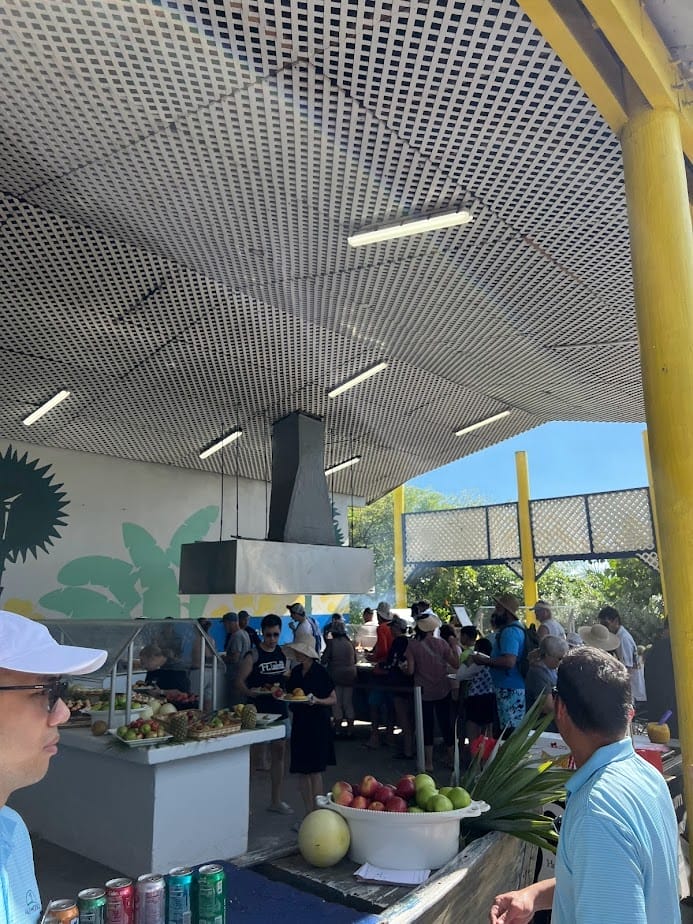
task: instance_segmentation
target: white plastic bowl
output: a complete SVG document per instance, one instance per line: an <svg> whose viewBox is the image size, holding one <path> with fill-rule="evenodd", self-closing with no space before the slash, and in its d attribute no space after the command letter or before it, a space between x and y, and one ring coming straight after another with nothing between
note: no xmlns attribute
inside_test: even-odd
<svg viewBox="0 0 693 924"><path fill-rule="evenodd" d="M376 812L365 809L354 809L334 803L330 794L316 798L319 807L331 809L344 817L349 825L351 836L349 858L354 862L361 864L366 862L381 868L403 870L437 869L449 862L459 851L460 820L466 817L477 817L491 807L485 802L473 802L465 808L448 812L430 813L412 813Z"/></svg>

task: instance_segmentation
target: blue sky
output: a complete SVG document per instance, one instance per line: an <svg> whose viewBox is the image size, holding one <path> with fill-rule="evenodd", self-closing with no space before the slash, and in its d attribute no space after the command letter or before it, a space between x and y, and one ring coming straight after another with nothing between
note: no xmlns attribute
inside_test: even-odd
<svg viewBox="0 0 693 924"><path fill-rule="evenodd" d="M409 484L438 491L447 495L470 496L480 503L501 503L517 499L515 452L523 450L527 453L531 498L545 498L647 486L647 472L642 439L645 424L578 423L556 422L550 423L469 456L412 480Z"/></svg>

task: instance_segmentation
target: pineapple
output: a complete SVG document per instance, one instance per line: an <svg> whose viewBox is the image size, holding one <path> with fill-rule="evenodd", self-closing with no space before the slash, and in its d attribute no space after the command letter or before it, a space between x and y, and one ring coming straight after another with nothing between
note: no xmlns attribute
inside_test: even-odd
<svg viewBox="0 0 693 924"><path fill-rule="evenodd" d="M670 727L665 723L652 722L647 724L647 733L650 741L654 743L667 744L670 739Z"/></svg>
<svg viewBox="0 0 693 924"><path fill-rule="evenodd" d="M241 717L241 728L244 730L250 730L256 728L257 708L251 704L246 704Z"/></svg>
<svg viewBox="0 0 693 924"><path fill-rule="evenodd" d="M188 732L188 715L184 712L178 712L170 717L167 724L169 730L173 737L174 742L181 743L186 740Z"/></svg>

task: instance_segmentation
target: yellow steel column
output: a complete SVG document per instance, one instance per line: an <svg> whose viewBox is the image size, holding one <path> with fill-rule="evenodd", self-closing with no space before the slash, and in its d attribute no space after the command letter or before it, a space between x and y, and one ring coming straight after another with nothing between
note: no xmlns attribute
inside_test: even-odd
<svg viewBox="0 0 693 924"><path fill-rule="evenodd" d="M661 543L656 501L653 484L652 470L649 447L648 433L645 429L642 433L644 453L648 475L648 483L649 487L655 538L658 553L660 582L661 583L664 608L664 613L668 615L668 608L665 578L661 554Z"/></svg>
<svg viewBox="0 0 693 924"><path fill-rule="evenodd" d="M526 452L518 450L515 454L518 495L519 532L523 579L524 601L525 607L533 607L538 598L529 502L530 497L529 478ZM534 614L528 614L527 622L535 622Z"/></svg>
<svg viewBox="0 0 693 924"><path fill-rule="evenodd" d="M403 523L402 519L404 512L404 486L401 485L393 490L393 523L394 545L394 574L395 606L399 608L406 607L407 603L404 576Z"/></svg>
<svg viewBox="0 0 693 924"><path fill-rule="evenodd" d="M660 555L667 578L667 592L684 773L685 796L689 817L693 817L693 670L693 529L693 347L693 237L678 116L671 110L646 110L635 113L624 128L621 137L627 195L636 307L653 483L660 530Z"/></svg>

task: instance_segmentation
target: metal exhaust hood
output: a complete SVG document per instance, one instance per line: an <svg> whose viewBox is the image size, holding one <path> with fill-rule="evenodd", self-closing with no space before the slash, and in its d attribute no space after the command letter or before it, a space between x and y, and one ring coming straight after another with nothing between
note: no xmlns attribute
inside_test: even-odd
<svg viewBox="0 0 693 924"><path fill-rule="evenodd" d="M182 545L179 578L179 592L186 594L244 593L249 594L318 594L367 593L374 585L373 550L344 547L337 543L324 468L324 425L322 420L299 412L295 412L272 424L272 483L267 540L235 538L223 541L186 544Z"/></svg>

